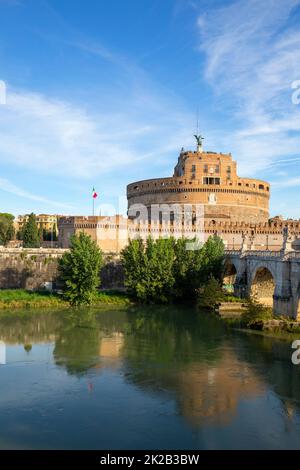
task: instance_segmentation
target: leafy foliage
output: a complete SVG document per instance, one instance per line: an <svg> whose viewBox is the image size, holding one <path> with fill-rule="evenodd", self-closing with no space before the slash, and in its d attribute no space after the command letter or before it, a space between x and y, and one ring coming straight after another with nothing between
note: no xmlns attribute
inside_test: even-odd
<svg viewBox="0 0 300 470"><path fill-rule="evenodd" d="M173 239L163 239L155 241L149 237L145 246L141 240L132 240L122 253L122 260L125 271L125 284L131 294L140 301L144 303L167 303L170 299L170 294L175 281L173 272L174 252L174 243Z"/></svg>
<svg viewBox="0 0 300 470"><path fill-rule="evenodd" d="M58 239L57 233L56 230L49 230L43 229L42 232L42 239L45 241L57 241Z"/></svg>
<svg viewBox="0 0 300 470"><path fill-rule="evenodd" d="M13 223L14 219L14 215L7 213L0 213L0 244L6 246L9 241L13 239L15 232Z"/></svg>
<svg viewBox="0 0 300 470"><path fill-rule="evenodd" d="M223 292L222 285L218 279L211 277L204 285L203 287L198 290L198 306L201 308L207 308L214 309L223 301L225 297Z"/></svg>
<svg viewBox="0 0 300 470"><path fill-rule="evenodd" d="M19 234L19 238L24 241L23 242L23 247L26 248L39 248L41 245L41 235L37 225L36 218L35 214L31 213L28 217L28 219L24 224Z"/></svg>
<svg viewBox="0 0 300 470"><path fill-rule="evenodd" d="M263 305L259 303L254 299L249 299L247 302L247 309L242 315L241 322L243 327L260 330L263 329L263 325L266 320L271 320L273 317L272 308Z"/></svg>
<svg viewBox="0 0 300 470"><path fill-rule="evenodd" d="M61 278L64 283L64 296L72 305L91 304L97 295L97 290L100 284L100 270L103 264L103 259L101 251L91 237L81 232L78 236L74 235L71 239L70 251L64 254L59 261L59 270Z"/></svg>
<svg viewBox="0 0 300 470"><path fill-rule="evenodd" d="M131 296L144 303L164 303L169 302L173 299L195 301L197 296L197 289L206 282L213 275L217 280L221 278L224 246L222 240L217 237L212 237L201 247L196 250L187 250L187 239L176 240L172 238L154 240L149 238L145 246L142 240L132 240L122 252L121 257L125 274L125 284Z"/></svg>

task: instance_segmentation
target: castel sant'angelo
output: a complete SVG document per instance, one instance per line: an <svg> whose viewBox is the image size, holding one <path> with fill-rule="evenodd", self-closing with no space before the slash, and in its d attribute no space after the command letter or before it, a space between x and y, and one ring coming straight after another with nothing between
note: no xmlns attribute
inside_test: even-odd
<svg viewBox="0 0 300 470"><path fill-rule="evenodd" d="M64 248L68 247L71 234L83 231L89 234L105 252L118 253L127 243L130 238L140 237L145 239L150 235L154 238L170 236L183 237L183 222L181 216L187 206L191 214L191 220L184 232L184 236L192 237L196 236L203 241L213 234L217 234L223 238L226 247L230 249L240 249L241 247L260 250L280 250L283 240L283 230L287 227L291 236L300 237L300 220L284 220L280 217L269 218L270 184L261 180L239 177L237 173L237 164L230 155L203 150L201 136L195 136L197 141L196 151L181 151L172 177L151 179L131 183L127 186L128 218L119 215L111 216L84 216L63 217L59 219L59 245ZM199 212L201 215L199 224Z"/></svg>

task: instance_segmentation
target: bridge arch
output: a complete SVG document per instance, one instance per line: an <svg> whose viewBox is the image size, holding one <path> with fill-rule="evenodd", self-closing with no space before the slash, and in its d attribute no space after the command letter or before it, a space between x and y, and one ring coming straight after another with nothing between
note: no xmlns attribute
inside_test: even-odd
<svg viewBox="0 0 300 470"><path fill-rule="evenodd" d="M274 299L273 298L276 286L275 277L272 268L268 267L263 264L256 266L251 277L250 288L250 292L249 290L250 297L262 304L273 308Z"/></svg>

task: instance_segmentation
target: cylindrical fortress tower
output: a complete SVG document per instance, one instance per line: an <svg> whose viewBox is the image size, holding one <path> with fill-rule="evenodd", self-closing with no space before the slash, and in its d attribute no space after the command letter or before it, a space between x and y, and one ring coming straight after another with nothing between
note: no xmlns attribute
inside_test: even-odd
<svg viewBox="0 0 300 470"><path fill-rule="evenodd" d="M237 165L230 154L203 151L202 146L198 144L197 151L181 151L172 177L145 180L132 183L127 186L128 212L129 217L133 217L130 210L133 205L142 204L147 208L150 221L151 206L165 204L171 205L178 204L203 205L205 220L260 223L268 220L269 214L270 184L264 181L248 178L240 178L237 174Z"/></svg>

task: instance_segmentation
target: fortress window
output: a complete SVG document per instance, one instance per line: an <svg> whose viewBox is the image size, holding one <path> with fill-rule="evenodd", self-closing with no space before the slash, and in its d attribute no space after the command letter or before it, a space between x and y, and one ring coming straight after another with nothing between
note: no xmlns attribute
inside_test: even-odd
<svg viewBox="0 0 300 470"><path fill-rule="evenodd" d="M204 173L208 173L208 166L206 163L204 166Z"/></svg>
<svg viewBox="0 0 300 470"><path fill-rule="evenodd" d="M259 189L264 190L264 185L260 184L259 187Z"/></svg>
<svg viewBox="0 0 300 470"><path fill-rule="evenodd" d="M220 185L220 178L208 177L204 177L203 180L203 184L216 185Z"/></svg>
<svg viewBox="0 0 300 470"><path fill-rule="evenodd" d="M215 170L216 173L219 173L220 170L219 165L216 165Z"/></svg>
<svg viewBox="0 0 300 470"><path fill-rule="evenodd" d="M196 165L192 165L191 170L193 172L197 171L196 170Z"/></svg>
<svg viewBox="0 0 300 470"><path fill-rule="evenodd" d="M134 186L134 189L137 190L138 188L138 186Z"/></svg>

